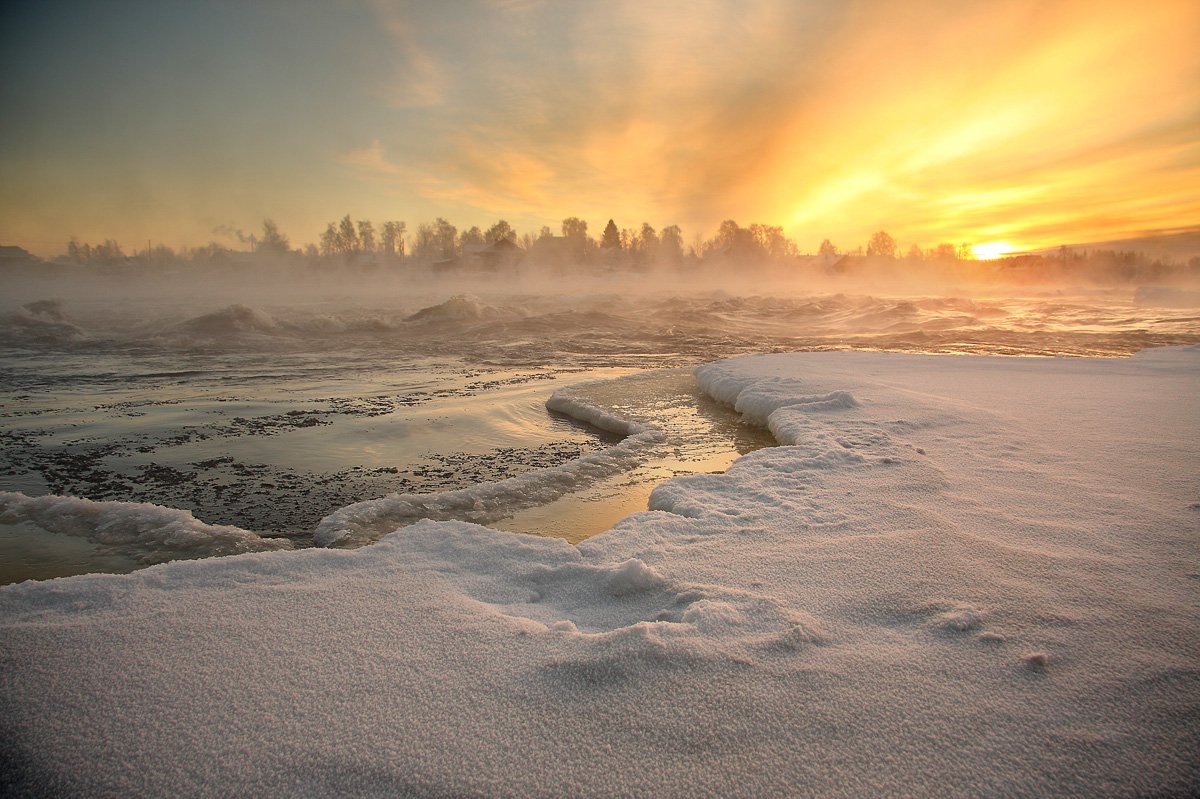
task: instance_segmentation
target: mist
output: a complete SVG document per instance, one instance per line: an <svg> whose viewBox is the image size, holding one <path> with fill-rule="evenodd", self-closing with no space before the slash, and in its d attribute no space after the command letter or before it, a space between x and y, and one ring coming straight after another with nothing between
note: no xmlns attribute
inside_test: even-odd
<svg viewBox="0 0 1200 799"><path fill-rule="evenodd" d="M1100 248L1054 250L978 261L965 246L902 247L881 230L864 246L844 252L826 239L816 255L806 255L777 227L724 222L712 237L685 244L679 227L618 229L610 222L598 240L578 218L564 219L563 234L521 237L503 220L488 230L458 230L443 219L421 225L407 238L404 223L383 223L379 240L370 222L353 222L330 223L320 245L297 250L269 219L260 236L235 231L244 250L212 245L181 253L159 245L127 257L115 241L94 246L72 241L66 254L50 262L30 257L14 258L3 266L0 335L7 348L156 350L167 352L383 350L406 354L463 351L480 360L529 364L575 350L618 361L655 353L665 363L694 362L762 348L852 348L966 352L1128 354L1147 346L1195 341L1187 311L1200 305L1200 261L1177 237L1175 255ZM1078 307L1096 312L1087 336L1048 346L1037 339L1042 332L1079 333ZM1158 316L1130 309L1162 308Z"/></svg>

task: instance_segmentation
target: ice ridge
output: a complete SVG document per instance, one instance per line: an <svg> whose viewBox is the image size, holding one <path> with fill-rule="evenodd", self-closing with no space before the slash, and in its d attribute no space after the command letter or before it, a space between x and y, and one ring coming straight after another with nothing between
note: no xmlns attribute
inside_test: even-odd
<svg viewBox="0 0 1200 799"><path fill-rule="evenodd" d="M197 519L188 511L146 503L120 502L99 502L81 498L52 495L32 497L16 492L0 492L0 523L31 522L50 532L86 538L92 542L114 547L142 559L165 559L171 556L226 555L291 548L291 542L285 539L264 538L252 532L231 526L208 524Z"/></svg>

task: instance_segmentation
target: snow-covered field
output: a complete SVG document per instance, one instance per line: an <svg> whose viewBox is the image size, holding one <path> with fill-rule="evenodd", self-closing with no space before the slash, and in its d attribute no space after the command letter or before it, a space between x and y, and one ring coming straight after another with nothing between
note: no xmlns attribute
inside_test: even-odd
<svg viewBox="0 0 1200 799"><path fill-rule="evenodd" d="M653 490L649 509L578 545L452 521L419 521L363 548L265 552L169 563L126 575L92 575L0 588L0 742L6 791L44 795L465 795L1184 796L1200 788L1200 348L1146 350L1129 359L1042 359L826 351L741 357L698 368L700 388L770 430L781 445L747 454L724 473L680 477ZM352 507L322 523L330 538L389 518L397 503ZM577 402L558 400L559 410L620 426ZM626 447L654 433L627 424Z"/></svg>

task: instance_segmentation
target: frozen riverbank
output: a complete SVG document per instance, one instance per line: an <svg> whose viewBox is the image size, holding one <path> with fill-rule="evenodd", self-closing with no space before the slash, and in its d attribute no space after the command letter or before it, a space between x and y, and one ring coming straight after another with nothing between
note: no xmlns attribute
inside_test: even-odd
<svg viewBox="0 0 1200 799"><path fill-rule="evenodd" d="M1149 346L1194 344L1199 337L1194 309L1153 305L1156 295L1124 291L1044 292L1024 297L888 297L775 293L741 296L711 289L682 294L598 277L563 294L519 294L519 286L481 285L492 294L446 298L444 282L401 293L371 283L347 297L312 285L281 293L279 283L204 283L195 294L165 291L173 284L116 283L80 273L81 282L6 274L0 324L0 583L101 571L130 571L153 562L232 551L221 542L207 548L201 530L225 526L246 531L244 550L309 545L321 519L392 494L425 497L402 518L459 519L579 541L644 508L652 487L676 475L724 470L735 457L762 445L769 433L746 436L728 412L697 394L689 369L698 363L749 352L846 349L1029 355L1127 355ZM569 493L542 490L552 470L599 454L616 439L583 421L546 410L546 396L586 384L582 401L668 433L666 442L619 462L627 469L584 471L593 481L558 481ZM525 476L539 488L491 499L482 510L430 497L491 490L483 486ZM352 536L329 530L344 545L362 544L392 529L384 525ZM599 381L642 373L606 388Z"/></svg>
<svg viewBox="0 0 1200 799"><path fill-rule="evenodd" d="M1200 497L1196 494L1200 432L1200 350L1149 350L1126 360L971 358L865 353L812 353L737 358L700 369L701 387L771 429L782 445L746 455L724 474L684 477L656 488L650 507L578 546L455 522L419 522L363 549L265 553L166 564L127 576L96 575L0 588L7 676L0 706L8 788L64 793L446 795L1107 795L1195 793L1200 786L1200 629Z"/></svg>

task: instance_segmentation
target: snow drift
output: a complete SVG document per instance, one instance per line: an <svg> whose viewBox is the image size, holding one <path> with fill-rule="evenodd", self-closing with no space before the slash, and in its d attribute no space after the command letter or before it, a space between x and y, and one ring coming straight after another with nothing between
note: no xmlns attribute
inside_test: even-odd
<svg viewBox="0 0 1200 799"><path fill-rule="evenodd" d="M1200 350L1153 351L1128 360L1069 360L816 353L751 357L712 364L698 373L705 388L775 430L783 445L747 454L723 474L692 475L659 486L648 510L577 546L458 522L419 521L358 550L319 549L171 563L124 576L94 575L0 588L5 663L0 728L8 791L47 794L663 795L1190 796L1199 792L1200 667L1197 446L1200 436ZM394 523L394 500L379 507L378 522Z"/></svg>

